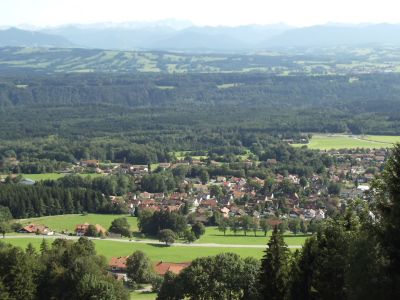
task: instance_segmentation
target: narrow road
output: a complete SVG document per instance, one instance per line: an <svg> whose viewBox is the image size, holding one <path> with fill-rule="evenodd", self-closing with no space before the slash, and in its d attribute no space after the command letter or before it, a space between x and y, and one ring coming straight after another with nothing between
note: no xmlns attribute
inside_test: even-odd
<svg viewBox="0 0 400 300"><path fill-rule="evenodd" d="M256 248L265 249L266 245L252 245L230 244L203 243L192 244L179 242L171 245L173 247L200 247L223 248ZM42 238L51 239L62 238L70 240L76 240L80 238L77 236L71 236L58 234L53 236L31 235L6 235L4 239L20 239L18 238L25 239L29 238L36 239L44 239ZM132 240L125 239L107 238L101 239L103 238L87 237L91 240L106 241L110 241L124 243L131 243L152 244L163 245L166 244L156 240L140 240L130 239ZM302 247L301 245L291 245L287 247L293 249L298 249Z"/></svg>

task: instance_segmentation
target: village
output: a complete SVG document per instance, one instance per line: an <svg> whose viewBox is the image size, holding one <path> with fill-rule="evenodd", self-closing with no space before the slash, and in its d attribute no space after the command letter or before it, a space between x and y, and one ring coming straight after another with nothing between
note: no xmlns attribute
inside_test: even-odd
<svg viewBox="0 0 400 300"><path fill-rule="evenodd" d="M175 213L186 216L189 224L200 222L206 226L217 226L219 230L224 232L228 229L235 231L265 231L277 225L282 227L282 231L289 230L295 234L301 232L305 234L315 232L315 225L329 216L342 213L349 204L356 199L368 202L368 193L371 182L381 170L389 152L384 149L323 150L335 162L321 174L312 174L308 177L289 173L283 174L277 173L273 176L262 179L258 177L214 176L203 178L185 176L179 189L169 192L151 192L140 190L122 195L109 195L113 204L125 207L131 216L138 216L142 211ZM150 165L115 164L106 167L98 160L80 161L78 165L73 167L75 171L84 172L94 171L105 176L122 174L131 176L136 183L153 172L172 171L177 168L206 167L210 165L223 165L219 162L186 157L171 163L159 163L153 171ZM46 226L37 224L28 224L19 230L20 233L46 235L55 235L94 236L104 238L122 238L120 234L115 234L98 224L76 224L74 232L63 231L58 233ZM111 257L109 264L109 271L116 279L127 280L126 263L128 256ZM177 274L191 264L188 262L180 263L159 261L153 263L154 271L162 277L167 271ZM255 168L261 163L246 159L241 162L244 167ZM271 158L264 163L272 168L280 164L277 159ZM90 227L95 233L88 233Z"/></svg>
<svg viewBox="0 0 400 300"><path fill-rule="evenodd" d="M200 178L184 178L183 183L185 187L183 192L160 193L152 193L145 191L130 193L122 197L112 197L113 201L122 201L127 204L132 214L139 209L147 209L156 211L165 210L179 212L186 205L191 213L195 213L196 219L208 224L208 217L215 211L220 212L224 217L249 215L258 218L262 217L275 216L282 218L298 218L308 220L315 219L324 219L329 210L339 211L345 207L347 202L357 198L366 199L366 193L374 176L380 172L388 154L386 149L355 149L351 150L333 150L324 152L335 160L335 164L328 168L324 175L313 174L309 177L300 176L296 174L275 174L273 178L262 179L255 177L216 176L202 182ZM151 171L148 165L135 165L123 164L102 170L99 166L99 161L81 161L81 167L93 166L99 172L107 174L129 174L137 178L148 175ZM190 159L192 160L183 160L173 163L159 163L156 169L171 170L181 167L201 166L221 164L215 161L207 162L203 160ZM247 159L241 162L244 167L250 167L258 163ZM280 163L275 159L267 159L266 164L272 167Z"/></svg>
<svg viewBox="0 0 400 300"><path fill-rule="evenodd" d="M332 157L335 163L325 170L323 174L312 174L308 177L288 173L284 174L276 173L263 179L258 177L210 176L203 178L184 177L178 189L170 192L149 192L145 190L139 190L119 196L110 195L111 201L116 204L126 206L130 214L137 215L138 210L144 210L178 212L185 210L186 214L196 221L200 221L207 225L217 225L212 221L212 217L216 211L225 218L249 216L256 218L274 218L281 219L298 218L302 220L324 219L326 215L338 213L344 210L348 202L357 198L366 199L369 186L375 175L380 172L388 154L386 149L354 149L352 150L332 150L323 152ZM141 178L155 172L172 171L178 168L190 169L194 166L198 167L219 165L223 163L201 159L182 159L172 163L159 163L153 171L150 165L115 164L104 167L99 160L82 161L74 168L75 172L81 173L95 170L104 176L122 174L130 175L135 182L140 182ZM258 162L247 159L240 162L244 168L257 168ZM272 169L280 163L275 159L269 159L264 163ZM32 184L31 180L24 180L21 184Z"/></svg>

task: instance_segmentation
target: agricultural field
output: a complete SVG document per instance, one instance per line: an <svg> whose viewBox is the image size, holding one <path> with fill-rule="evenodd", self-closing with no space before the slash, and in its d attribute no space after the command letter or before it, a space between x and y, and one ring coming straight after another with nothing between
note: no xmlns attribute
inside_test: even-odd
<svg viewBox="0 0 400 300"><path fill-rule="evenodd" d="M350 135L328 134L317 134L312 137L311 141L307 144L292 144L296 147L300 147L306 145L308 148L313 149L326 150L350 148L385 148L392 147L395 142L400 142L400 136L395 136L361 135Z"/></svg>
<svg viewBox="0 0 400 300"><path fill-rule="evenodd" d="M55 173L44 173L42 174L21 174L24 178L29 179L36 181L47 180L55 180L65 176L69 174ZM102 174L92 173L87 173L83 174L76 174L85 177L94 177L103 176Z"/></svg>
<svg viewBox="0 0 400 300"><path fill-rule="evenodd" d="M172 153L176 156L176 158L180 160L185 158L188 155L192 157L192 159L199 160L203 159L207 159L207 156L205 155L191 155L192 151L177 151Z"/></svg>
<svg viewBox="0 0 400 300"><path fill-rule="evenodd" d="M116 215L94 214L81 215L79 214L72 214L70 215L47 216L45 217L34 218L19 220L23 224L27 224L32 223L45 225L57 232L65 230L72 232L74 231L76 224L82 224L86 222L90 224L99 224L105 228L108 229L115 218L126 217L131 226L131 231L133 231L135 238L139 237L141 240L146 239L138 233L137 218L129 215ZM217 227L206 227L206 233L197 241L194 243L201 244L246 245L266 245L272 232L270 230L265 238L264 234L260 230L255 237L252 231L247 232L247 237L241 230L235 235L229 230L226 231L226 235L219 231ZM304 235L300 234L296 235L287 232L284 237L287 244L291 246L299 246L303 245L308 235ZM179 242L184 242L180 240Z"/></svg>
<svg viewBox="0 0 400 300"><path fill-rule="evenodd" d="M216 255L220 253L229 252L235 253L243 257L254 257L259 259L262 257L264 248L260 247L255 248L225 247L221 247L185 246L174 246L168 247L159 244L141 243L130 242L126 240L123 242L104 239L104 240L99 239L94 241L97 253L104 256L109 260L113 257L118 256L126 256L132 254L135 250L140 250L146 253L152 261L181 262L187 262L199 257ZM3 241L25 249L30 242L38 250L42 241L40 237L33 235L32 237L16 238L7 238Z"/></svg>
<svg viewBox="0 0 400 300"><path fill-rule="evenodd" d="M246 245L266 245L272 233L271 229L265 238L263 231L257 232L257 236L254 236L253 230L248 232L246 237L242 231L238 232L236 236L229 230L226 231L226 235L224 236L223 232L220 232L217 227L206 227L206 231L204 235L197 241L194 243L203 244L223 244ZM306 235L300 234L294 235L288 232L284 236L285 242L290 246L298 246L303 245L307 237L311 235Z"/></svg>
<svg viewBox="0 0 400 300"><path fill-rule="evenodd" d="M41 217L37 218L23 219L19 220L20 223L25 224L33 223L47 226L56 232L60 232L66 230L73 232L77 224L82 224L86 222L90 224L98 224L102 226L107 229L110 227L112 221L117 218L126 217L131 226L131 231L137 231L137 218L129 215L88 214L87 215L75 214L70 214L68 215L62 215Z"/></svg>
<svg viewBox="0 0 400 300"><path fill-rule="evenodd" d="M64 173L51 173L31 174L23 174L22 172L21 176L26 179L30 179L35 181L50 180L56 180L70 174ZM103 174L91 173L79 173L75 174L84 177L95 177L104 176ZM1 177L5 177L9 175L8 174L0 174Z"/></svg>
<svg viewBox="0 0 400 300"><path fill-rule="evenodd" d="M316 60L307 52L296 51L296 53L286 52L264 53L266 52L243 54L191 54L174 52L140 51L106 50L96 49L68 48L18 48L4 47L0 52L0 71L28 71L32 70L49 73L58 73L62 72L75 73L113 72L120 73L194 73L241 72L245 73L254 72L260 72L283 76L294 75L300 72L309 75L326 75L373 72L377 70L393 72L399 72L399 62L397 49L386 49L386 51L370 49L340 49L341 56L346 55L353 60L344 63L334 57L338 54L334 51ZM230 83L221 85L217 88L229 88L233 87ZM359 53L369 53L363 55Z"/></svg>
<svg viewBox="0 0 400 300"><path fill-rule="evenodd" d="M150 239L148 242L135 242L138 238L133 238L132 242L127 239L118 240L104 239L95 239L94 242L98 253L109 259L114 256L121 256L128 255L137 250L143 250L154 261L164 260L163 261L179 262L190 261L198 257L213 255L223 252L232 252L244 257L251 256L257 258L261 258L264 248L268 241L272 231L269 231L266 238L262 232L258 232L256 237L253 232L249 232L245 237L243 232L238 232L236 236L228 230L225 237L216 227L206 227L206 233L197 241L191 245L184 245L182 239L176 242L181 243L169 247L159 244L152 244ZM64 230L73 231L76 225L87 222L93 224L99 224L108 229L113 219L120 217L126 217L131 225L131 230L134 231L134 236L139 236L137 225L137 218L126 215L107 215L95 214L81 215L75 214L69 215L51 216L18 220L23 224L33 223L46 225L57 232ZM27 236L11 237L6 238L5 242L24 248L30 243L39 248L42 238L39 236L33 235L28 237ZM284 236L286 243L290 246L300 246L304 244L305 240L308 236L300 234L296 236L288 232ZM241 247L246 245L256 247ZM140 236L140 240L145 239ZM13 236L16 234L9 234Z"/></svg>

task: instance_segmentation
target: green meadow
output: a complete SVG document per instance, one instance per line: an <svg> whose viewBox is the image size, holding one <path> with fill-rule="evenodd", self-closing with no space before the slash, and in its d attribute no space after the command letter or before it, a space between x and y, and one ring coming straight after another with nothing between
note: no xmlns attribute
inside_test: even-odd
<svg viewBox="0 0 400 300"><path fill-rule="evenodd" d="M152 244L151 241L139 243L135 242L137 235L142 240L147 240L139 235L137 224L137 218L126 215L114 215L92 214L83 215L75 214L67 215L49 216L36 218L24 219L18 220L23 224L33 223L45 225L58 232L63 230L74 231L76 224L81 224L86 222L92 224L99 224L108 229L111 223L115 218L126 217L130 224L135 237L130 241L126 239L119 241L107 239L99 239L93 240L96 246L97 253L102 255L109 259L114 256L125 256L130 254L137 250L143 251L154 261L164 261L179 262L190 261L196 258L205 256L214 255L225 252L232 252L244 257L249 257L262 258L264 247L267 243L271 235L271 231L265 236L260 230L255 237L254 233L250 231L245 236L243 231L239 231L236 236L232 232L228 230L225 235L215 227L207 227L204 235L192 245L175 245L168 247L158 244ZM33 235L29 237L8 238L3 241L24 248L30 243L38 249L43 238ZM308 236L300 234L294 235L288 232L284 236L286 243L290 246L302 246ZM241 245L252 245L261 247L241 247ZM184 240L178 240L179 243L184 243ZM48 242L53 241L51 237ZM229 246L236 245L236 247Z"/></svg>
<svg viewBox="0 0 400 300"><path fill-rule="evenodd" d="M262 258L264 248L237 248L223 247L177 246L165 247L165 245L128 242L121 242L104 239L105 240L92 240L95 244L97 253L104 256L109 260L111 257L122 256L126 256L131 254L135 251L140 250L146 253L152 261L186 262L194 260L195 258L213 255L226 252L232 252L244 257L249 257ZM38 250L43 239L32 236L32 238L7 238L2 241L25 249L30 242ZM53 241L49 238L49 242Z"/></svg>
<svg viewBox="0 0 400 300"><path fill-rule="evenodd" d="M217 227L206 227L206 231L204 235L197 241L194 243L203 244L220 244L243 245L266 245L273 231L268 232L266 238L263 232L259 231L256 236L255 236L253 231L248 231L246 237L243 231L239 231L236 236L232 231L228 230L226 231L226 235L224 236L223 232L219 231ZM288 245L293 246L300 246L304 244L306 238L310 236L301 234L294 235L288 232L284 236L285 241Z"/></svg>
<svg viewBox="0 0 400 300"><path fill-rule="evenodd" d="M75 230L75 226L78 224L88 223L91 224L98 224L102 226L107 229L110 227L112 221L117 218L126 217L131 226L131 231L137 231L137 218L129 215L98 214L89 214L85 215L77 214L70 214L66 215L59 215L34 218L18 220L23 224L33 223L47 226L51 229L57 231L55 232L60 232L64 230L67 230L71 232Z"/></svg>
<svg viewBox="0 0 400 300"><path fill-rule="evenodd" d="M57 232L66 231L73 232L77 224L89 223L90 224L99 224L105 228L108 229L115 218L126 217L131 226L131 231L133 231L135 237L139 236L137 224L137 218L126 215L89 214L85 215L75 214L70 214L68 215L47 216L45 217L34 218L19 220L23 224L27 224L32 223L45 225ZM263 232L258 231L256 237L253 231L249 231L245 237L243 230L234 235L233 231L227 230L225 235L215 227L206 227L206 233L197 241L194 243L201 244L246 245L266 245L271 235L272 231L268 231L266 238ZM295 235L288 232L284 235L285 242L291 246L299 246L303 245L308 235L299 234ZM182 239L176 242L183 242ZM140 237L142 240L146 238Z"/></svg>
<svg viewBox="0 0 400 300"><path fill-rule="evenodd" d="M400 136L384 136L368 135L364 136L360 135L350 135L328 134L315 134L312 138L308 144L292 144L296 147L300 147L306 145L308 148L313 149L326 150L350 148L385 148L392 147L395 142L400 142Z"/></svg>
<svg viewBox="0 0 400 300"><path fill-rule="evenodd" d="M22 173L21 176L26 179L30 179L35 181L50 180L56 180L70 174L64 173L50 173L32 174L28 174ZM103 174L91 173L77 173L76 175L82 176L85 177L95 177L104 176ZM0 174L2 176L6 176L9 174Z"/></svg>
<svg viewBox="0 0 400 300"><path fill-rule="evenodd" d="M31 179L36 181L47 180L55 180L65 176L69 174L55 173L44 173L42 174L21 174L24 178ZM103 174L91 173L81 173L77 174L77 175L85 177L95 177L104 176Z"/></svg>

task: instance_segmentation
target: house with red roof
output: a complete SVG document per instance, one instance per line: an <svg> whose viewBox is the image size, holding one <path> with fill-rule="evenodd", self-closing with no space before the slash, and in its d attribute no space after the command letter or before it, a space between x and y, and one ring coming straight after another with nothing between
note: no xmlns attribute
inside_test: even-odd
<svg viewBox="0 0 400 300"><path fill-rule="evenodd" d="M109 263L109 270L112 275L117 279L122 279L127 280L126 274L127 270L127 260L129 256L122 256L118 257L112 257ZM165 262L161 261L154 264L153 265L155 273L161 276L168 272L171 272L175 274L179 274L182 270L188 267L192 263L188 262L179 263Z"/></svg>
<svg viewBox="0 0 400 300"><path fill-rule="evenodd" d="M45 235L54 235L54 231L50 230L49 227L42 225L32 224L30 224L23 227L23 228L18 231L21 233L31 233Z"/></svg>
<svg viewBox="0 0 400 300"><path fill-rule="evenodd" d="M189 266L190 266L191 263L189 262L177 263L163 262L161 261L157 263L154 266L155 271L158 275L163 276L168 272L171 272L175 274L178 274L183 270Z"/></svg>

